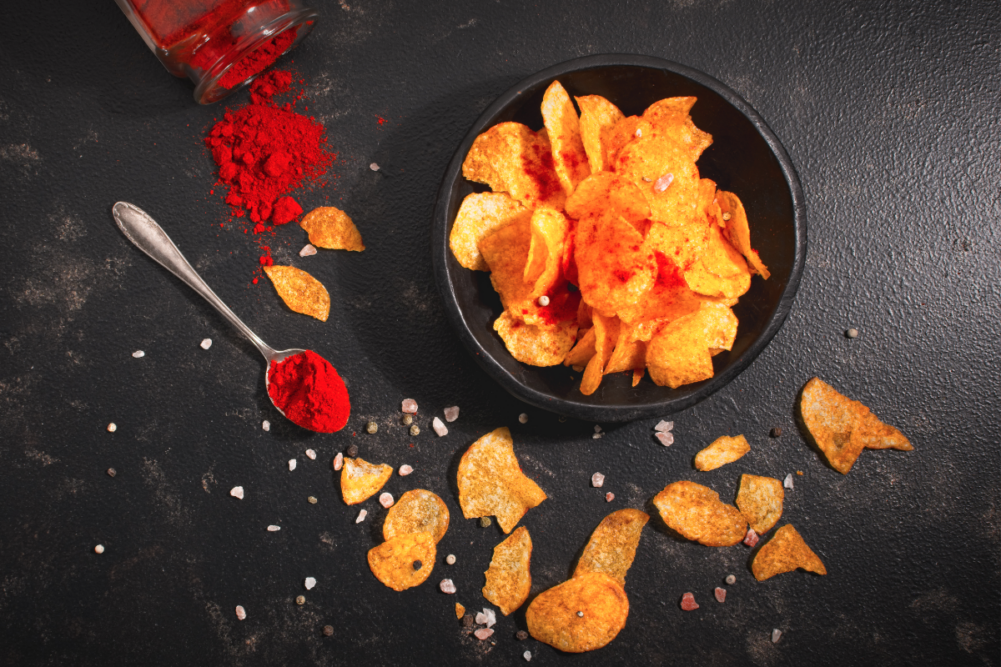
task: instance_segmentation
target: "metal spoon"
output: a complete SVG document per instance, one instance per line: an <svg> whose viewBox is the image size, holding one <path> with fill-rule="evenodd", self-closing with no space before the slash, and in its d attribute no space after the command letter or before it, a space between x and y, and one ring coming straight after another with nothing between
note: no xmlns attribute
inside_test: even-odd
<svg viewBox="0 0 1001 667"><path fill-rule="evenodd" d="M267 361L267 368L265 372L265 387L269 390L268 373L272 362L279 362L290 356L305 352L306 350L295 348L278 351L270 347L233 313L196 272L160 226L145 212L136 206L126 202L117 202L113 207L113 215L120 229L132 243L187 284L211 304L242 334L255 345ZM276 405L276 409L285 417L284 412ZM273 400L268 390L269 400Z"/></svg>

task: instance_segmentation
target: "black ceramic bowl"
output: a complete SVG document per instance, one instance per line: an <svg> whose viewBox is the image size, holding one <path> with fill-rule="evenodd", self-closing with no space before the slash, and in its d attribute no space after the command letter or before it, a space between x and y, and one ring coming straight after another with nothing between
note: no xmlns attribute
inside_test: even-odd
<svg viewBox="0 0 1001 667"><path fill-rule="evenodd" d="M478 118L458 148L446 172L437 198L432 239L435 274L449 319L478 363L511 394L530 404L571 417L596 421L623 421L663 415L689 407L727 384L752 362L778 331L790 310L800 280L806 252L806 224L801 187L787 153L759 115L733 91L707 75L669 61L637 55L601 55L575 59L536 73L506 92ZM697 126L713 135L713 144L698 160L700 175L714 180L720 188L737 194L745 205L751 225L752 244L772 273L768 281L753 277L750 290L733 309L740 322L733 349L713 357L714 378L675 389L655 386L647 376L633 389L629 373L606 375L596 393L584 397L578 389L582 374L564 366L542 368L521 364L510 355L491 325L503 309L486 273L462 268L449 250L449 234L461 201L467 194L487 188L462 178L461 165L475 137L499 122L518 121L537 131L543 126L540 105L545 89L557 78L571 96L602 94L628 115L639 115L652 103L665 97L694 95L699 99L690 113Z"/></svg>

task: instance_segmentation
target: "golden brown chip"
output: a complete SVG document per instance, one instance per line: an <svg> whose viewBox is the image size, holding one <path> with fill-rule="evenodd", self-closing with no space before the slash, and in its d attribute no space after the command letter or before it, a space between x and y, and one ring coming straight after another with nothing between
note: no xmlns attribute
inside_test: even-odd
<svg viewBox="0 0 1001 667"><path fill-rule="evenodd" d="M711 351L716 352L731 349L736 337L738 321L731 308L723 303L705 300L701 303L700 314L704 323L707 343Z"/></svg>
<svg viewBox="0 0 1001 667"><path fill-rule="evenodd" d="M595 337L595 354L588 362L580 386L580 392L584 395L592 395L601 382L605 367L612 353L618 337L619 320L615 317L607 318L596 311L593 313Z"/></svg>
<svg viewBox="0 0 1001 667"><path fill-rule="evenodd" d="M544 133L536 133L520 123L504 122L491 128L476 138L463 164L463 176L470 180L487 184L496 192L506 192L528 208L534 208L544 204L562 210L566 195L555 170L550 144Z"/></svg>
<svg viewBox="0 0 1001 667"><path fill-rule="evenodd" d="M303 270L289 266L274 265L263 267L279 295L288 307L295 312L311 316L325 322L328 318L330 306L330 297L325 287L319 281Z"/></svg>
<svg viewBox="0 0 1001 667"><path fill-rule="evenodd" d="M465 613L465 607L456 601L455 606L455 610L456 618L460 620L464 617Z"/></svg>
<svg viewBox="0 0 1001 667"><path fill-rule="evenodd" d="M726 241L717 225L710 223L707 241L703 252L689 270L685 271L685 279L693 291L711 297L721 297L732 298L742 296L750 287L751 274L743 257Z"/></svg>
<svg viewBox="0 0 1001 667"><path fill-rule="evenodd" d="M651 133L639 138L635 138L619 150L612 164L613 171L634 183L644 195L651 209L651 219L669 225L683 225L695 218L698 212L700 175L689 149L671 138Z"/></svg>
<svg viewBox="0 0 1001 667"><path fill-rule="evenodd" d="M590 172L587 155L581 138L578 115L566 91L558 81L553 81L544 94L541 110L544 123L551 145L552 157L556 172L567 196L571 195L578 183L588 176Z"/></svg>
<svg viewBox="0 0 1001 667"><path fill-rule="evenodd" d="M592 534L580 558L573 574L575 578L591 572L601 572L611 576L620 586L625 587L625 576L634 559L643 528L649 520L649 516L644 512L634 509L624 509L612 513L605 517Z"/></svg>
<svg viewBox="0 0 1001 667"><path fill-rule="evenodd" d="M649 121L637 116L629 116L609 127L603 128L601 132L602 147L605 157L605 162L604 166L606 170L612 169L618 152L625 146L637 138L650 134L652 127Z"/></svg>
<svg viewBox="0 0 1001 667"><path fill-rule="evenodd" d="M395 537L371 549L368 553L368 561L371 571L384 585L398 592L422 584L429 576L436 560L436 546L433 537L427 533L414 533Z"/></svg>
<svg viewBox="0 0 1001 667"><path fill-rule="evenodd" d="M340 482L344 502L349 505L361 503L379 491L392 475L393 468L385 464L371 464L360 458L349 458L345 457L344 460Z"/></svg>
<svg viewBox="0 0 1001 667"><path fill-rule="evenodd" d="M652 338L647 346L646 362L651 378L656 384L673 388L711 378L714 374L711 356L709 352L703 323L696 312L671 322Z"/></svg>
<svg viewBox="0 0 1001 667"><path fill-rule="evenodd" d="M649 341L656 330L663 325L699 310L702 306L702 300L688 286L678 265L668 257L659 251L653 251L657 269L656 278L650 290L634 304L621 307L617 311L621 320L635 325L636 339ZM657 223L657 227L664 226Z"/></svg>
<svg viewBox="0 0 1001 667"><path fill-rule="evenodd" d="M653 500L665 524L686 538L708 546L732 546L743 540L747 531L747 523L741 513L734 507L720 501L718 493L704 486L688 481L682 480L666 486Z"/></svg>
<svg viewBox="0 0 1001 667"><path fill-rule="evenodd" d="M595 174L606 169L608 164L606 153L602 145L602 131L613 126L625 118L624 114L613 104L602 96L596 95L574 97L580 109L579 125L582 142L586 152L591 173Z"/></svg>
<svg viewBox="0 0 1001 667"><path fill-rule="evenodd" d="M544 592L534 599L526 611L526 624L532 637L564 652L577 653L598 649L612 641L625 625L629 610L628 598L620 585L611 577L601 572L590 572L571 579Z"/></svg>
<svg viewBox="0 0 1001 667"><path fill-rule="evenodd" d="M307 231L310 243L316 247L328 249L344 249L350 251L361 251L365 250L361 235L351 219L344 211L331 206L317 208L309 212L300 222L300 227Z"/></svg>
<svg viewBox="0 0 1001 667"><path fill-rule="evenodd" d="M521 304L531 302L534 285L524 281L524 271L528 256L531 240L531 216L525 215L517 218L507 225L493 232L480 241L479 248L483 259L488 266L492 285L498 293L505 308L516 308Z"/></svg>
<svg viewBox="0 0 1001 667"><path fill-rule="evenodd" d="M531 580L530 565L532 549L532 540L526 527L521 526L493 549L493 556L488 569L485 573L486 583L482 590L484 597L490 602L498 607L505 616L518 609L526 601L531 589Z"/></svg>
<svg viewBox="0 0 1001 667"><path fill-rule="evenodd" d="M646 220L650 214L650 209L640 190L628 180L611 172L598 172L591 175L579 184L566 203L566 212L572 218L579 219L591 216L598 216L605 212L624 218L642 234L646 226Z"/></svg>
<svg viewBox="0 0 1001 667"><path fill-rule="evenodd" d="M509 311L504 311L494 324L494 329L504 342L508 350L515 359L523 363L540 367L557 365L563 362L574 345L578 326L574 320L563 321L551 326L531 325L512 316Z"/></svg>
<svg viewBox="0 0 1001 667"><path fill-rule="evenodd" d="M513 449L513 441L508 428L501 427L485 435L472 444L462 457L458 469L457 481L460 505L465 518L477 518L485 516L495 516L503 531L509 533L528 509L536 506L547 498L545 492L533 481L522 473Z"/></svg>
<svg viewBox="0 0 1001 667"><path fill-rule="evenodd" d="M546 207L540 207L533 212L530 220L531 238L528 256L523 274L524 280L532 286L530 296L534 299L550 293L559 279L564 245L569 228L569 221L562 212Z"/></svg>
<svg viewBox="0 0 1001 667"><path fill-rule="evenodd" d="M651 105L643 114L643 118L651 123L653 133L667 135L676 141L684 145L689 150L693 160L697 160L700 155L712 142L712 136L696 127L690 117L689 112L696 102L696 97L677 97L663 99Z"/></svg>
<svg viewBox="0 0 1001 667"><path fill-rule="evenodd" d="M449 526L449 513L447 507L440 497L432 492L422 489L415 489L405 492L388 512L383 525L383 536L386 541L400 535L423 532L431 534L437 544L444 536Z"/></svg>
<svg viewBox="0 0 1001 667"><path fill-rule="evenodd" d="M695 456L695 467L701 471L710 471L737 460L750 451L750 446L743 434L736 436L721 436Z"/></svg>
<svg viewBox="0 0 1001 667"><path fill-rule="evenodd" d="M818 556L808 547L803 539L791 524L787 524L776 531L771 540L759 549L751 564L752 573L758 581L763 581L775 575L793 571L799 568L822 575L827 575L826 568Z"/></svg>
<svg viewBox="0 0 1001 667"><path fill-rule="evenodd" d="M481 241L495 231L521 217L531 216L530 212L518 202L504 192L492 193L472 193L466 196L461 205L450 233L450 247L459 264L467 269L487 271L489 267L483 258L478 247Z"/></svg>
<svg viewBox="0 0 1001 667"><path fill-rule="evenodd" d="M577 343L566 357L564 361L564 365L569 366L581 366L586 365L591 358L596 354L596 332L593 325L582 338L581 336Z"/></svg>
<svg viewBox="0 0 1001 667"><path fill-rule="evenodd" d="M759 274L766 280L770 277L770 273L755 250L751 246L749 224L743 204L735 194L723 191L717 191L717 199L721 212L721 222L724 228L724 234L734 248L740 252L751 266L752 272Z"/></svg>
<svg viewBox="0 0 1001 667"><path fill-rule="evenodd" d="M634 305L640 301L653 285L657 275L657 265L653 252L644 246L642 235L623 218L612 213L606 212L599 216L589 216L579 221L576 237L576 261L579 279L578 285L583 299L596 310L608 315L613 315L620 309Z"/></svg>
<svg viewBox="0 0 1001 667"><path fill-rule="evenodd" d="M619 372L639 370L644 370L646 361L646 343L635 339L629 340L630 334L627 325L621 325L619 336L611 355L603 371L605 375Z"/></svg>
<svg viewBox="0 0 1001 667"><path fill-rule="evenodd" d="M811 436L832 467L846 475L864 448L876 449L893 448L908 451L913 449L906 437L896 429L879 421L865 405L842 395L815 376L806 384L800 398L799 411Z"/></svg>
<svg viewBox="0 0 1001 667"><path fill-rule="evenodd" d="M743 474L736 500L737 507L748 521L751 527L757 534L762 535L772 528L782 515L784 492L781 481L774 478Z"/></svg>

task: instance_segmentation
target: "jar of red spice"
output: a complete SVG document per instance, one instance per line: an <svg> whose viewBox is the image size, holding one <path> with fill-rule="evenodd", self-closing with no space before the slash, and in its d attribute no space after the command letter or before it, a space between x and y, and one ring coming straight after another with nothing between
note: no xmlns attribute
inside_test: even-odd
<svg viewBox="0 0 1001 667"><path fill-rule="evenodd" d="M306 36L312 29L319 13L297 0L115 0L149 47L169 72L177 76L190 78L196 85L194 95L197 102L207 104L215 102L243 87Z"/></svg>

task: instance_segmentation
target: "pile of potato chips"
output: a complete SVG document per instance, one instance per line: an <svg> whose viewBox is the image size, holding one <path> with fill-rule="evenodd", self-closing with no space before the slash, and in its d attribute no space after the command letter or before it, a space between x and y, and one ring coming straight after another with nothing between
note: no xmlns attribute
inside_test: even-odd
<svg viewBox="0 0 1001 667"><path fill-rule="evenodd" d="M576 97L581 115L560 83L554 80L545 93L541 110L545 128L537 133L517 122L500 123L476 138L463 164L465 178L488 185L493 192L469 194L462 203L451 231L450 246L458 262L467 269L488 271L505 309L493 326L517 361L536 366L569 365L585 370L580 389L586 396L596 391L605 373L632 372L634 387L648 368L653 382L673 388L713 377L712 356L733 346L738 323L731 308L749 288L752 273L767 279L769 272L751 246L747 216L738 196L717 189L714 181L700 178L696 161L713 138L695 126L689 114L696 97L667 98L654 103L640 116L627 117L613 104L599 95Z"/></svg>

